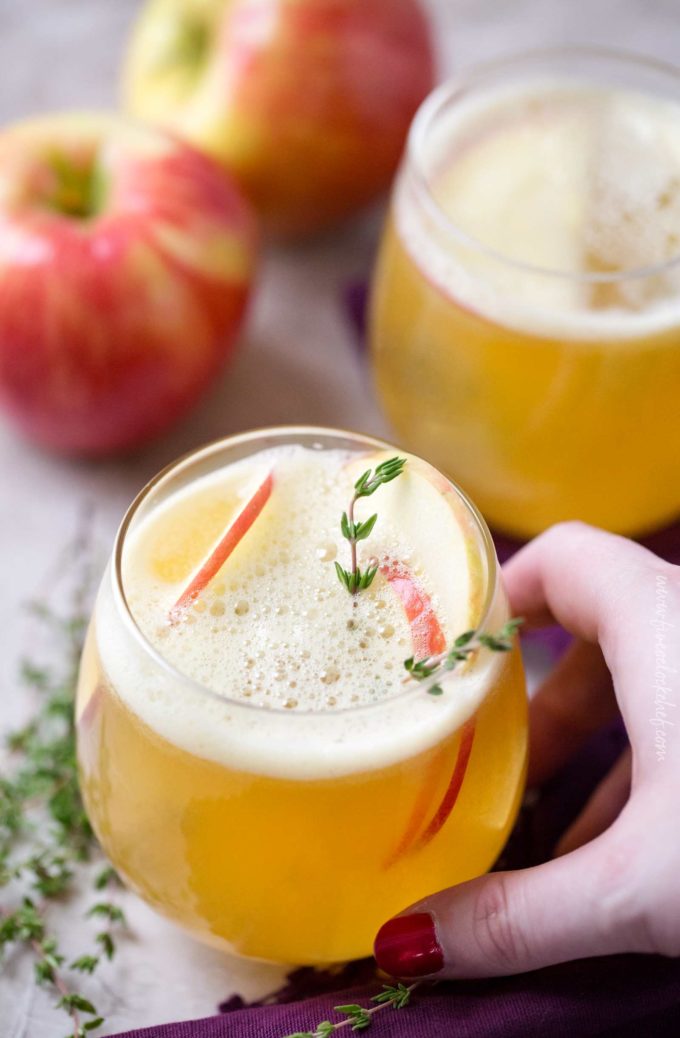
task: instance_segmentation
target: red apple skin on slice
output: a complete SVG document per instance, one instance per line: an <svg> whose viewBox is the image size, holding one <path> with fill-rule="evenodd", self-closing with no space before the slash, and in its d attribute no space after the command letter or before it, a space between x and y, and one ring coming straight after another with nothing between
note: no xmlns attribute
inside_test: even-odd
<svg viewBox="0 0 680 1038"><path fill-rule="evenodd" d="M94 691L90 696L84 708L77 719L77 723L78 727L87 728L90 726L98 712L98 707L104 693L104 689L102 685L98 684Z"/></svg>
<svg viewBox="0 0 680 1038"><path fill-rule="evenodd" d="M448 766L448 753L444 750L440 750L433 757L421 777L421 784L399 841L385 860L383 867L389 869L408 851L415 845L432 801L432 791L442 771Z"/></svg>
<svg viewBox="0 0 680 1038"><path fill-rule="evenodd" d="M428 595L419 585L404 563L386 559L380 565L381 572L401 601L410 626L415 659L424 659L445 651L446 640ZM384 865L388 868L410 851L424 848L442 828L453 810L461 789L471 754L475 730L475 722L473 717L463 725L454 767L445 793L430 820L421 828L430 799L426 788L418 803L422 804L420 817L412 816L404 833L395 850Z"/></svg>
<svg viewBox="0 0 680 1038"><path fill-rule="evenodd" d="M424 589L420 588L405 564L394 560L384 559L380 566L380 570L402 603L411 631L413 650L416 659L425 659L444 651L446 647L445 637L434 611L431 601Z"/></svg>
<svg viewBox="0 0 680 1038"><path fill-rule="evenodd" d="M75 716L77 728L88 728L95 720L99 712L99 705L104 694L97 650L95 644L96 640L93 622L89 628L86 636L80 663L77 689L75 700Z"/></svg>
<svg viewBox="0 0 680 1038"><path fill-rule="evenodd" d="M255 521L269 499L274 485L273 474L270 472L236 517L212 553L198 571L170 611L169 618L172 623L178 623L184 618L188 610L219 571Z"/></svg>
<svg viewBox="0 0 680 1038"><path fill-rule="evenodd" d="M463 782L472 750L475 732L475 721L473 717L462 726L459 746L455 764L448 787L437 809L415 844L415 849L421 849L429 843L440 831L450 815L458 798Z"/></svg>

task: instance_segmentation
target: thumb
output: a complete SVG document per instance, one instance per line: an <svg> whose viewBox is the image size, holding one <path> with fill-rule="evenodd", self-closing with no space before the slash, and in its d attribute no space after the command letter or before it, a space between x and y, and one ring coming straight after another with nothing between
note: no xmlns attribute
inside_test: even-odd
<svg viewBox="0 0 680 1038"><path fill-rule="evenodd" d="M628 879L630 855L611 830L577 851L539 866L521 871L492 873L430 896L381 926L375 942L375 956L379 967L394 977L432 976L454 978L487 977L525 972L567 960L625 951L643 951L635 922L640 910Z"/></svg>

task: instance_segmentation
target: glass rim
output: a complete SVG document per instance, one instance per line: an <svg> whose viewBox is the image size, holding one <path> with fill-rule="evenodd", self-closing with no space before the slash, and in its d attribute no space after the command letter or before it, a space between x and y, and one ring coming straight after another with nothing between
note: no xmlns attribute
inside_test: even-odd
<svg viewBox="0 0 680 1038"><path fill-rule="evenodd" d="M477 84L486 76L552 58L597 59L617 63L622 66L645 68L676 80L680 92L680 67L665 61L624 49L583 45L565 45L542 48L531 48L475 65L447 79L432 90L417 110L409 130L405 152L405 168L412 177L421 198L431 217L462 244L507 267L536 276L585 284L612 284L655 276L680 266L680 251L669 259L661 262L614 272L580 272L542 266L516 259L486 244L480 239L464 230L442 207L432 193L423 159L426 138L440 111L462 91Z"/></svg>
<svg viewBox="0 0 680 1038"><path fill-rule="evenodd" d="M194 464L219 453L226 447L251 442L255 443L263 437L302 435L312 436L343 437L380 449L399 450L394 444L362 433L330 427L306 425L282 425L257 428L219 438L185 453L162 468L137 494L128 508L117 530L112 553L110 571L114 603L128 633L148 659L175 682L194 692L230 706L242 707L252 711L267 711L281 716L305 718L311 715L335 715L378 709L424 691L418 683L382 700L325 711L306 709L293 711L277 705L264 707L230 695L225 696L180 670L157 649L138 624L128 602L123 575L123 554L127 535L139 511L152 494L175 476L190 468ZM486 585L477 628L484 630L495 603L500 575L495 546L487 523L476 506L458 485L440 473L454 491L473 520L480 539L480 554L486 561Z"/></svg>

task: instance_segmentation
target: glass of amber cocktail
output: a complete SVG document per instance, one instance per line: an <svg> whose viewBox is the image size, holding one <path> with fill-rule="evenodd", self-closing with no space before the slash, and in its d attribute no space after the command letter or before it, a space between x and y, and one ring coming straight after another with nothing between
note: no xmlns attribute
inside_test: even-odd
<svg viewBox="0 0 680 1038"><path fill-rule="evenodd" d="M372 350L378 388L387 413L403 442L462 484L492 525L526 537L561 519L578 518L624 533L639 533L675 518L680 509L680 71L645 60L599 51L574 49L532 54L484 67L435 90L416 115L374 278L371 321Z"/></svg>
<svg viewBox="0 0 680 1038"><path fill-rule="evenodd" d="M526 700L520 652L477 648L454 670L442 673L436 695L410 677L403 661L436 657L467 630L498 631L509 618L492 543L481 516L463 494L427 464L409 455L401 475L355 505L355 523L379 515L370 534L356 545L360 569L378 567L371 585L352 595L337 577L335 563L350 564L350 546L339 525L360 475L396 454L386 443L326 429L286 428L243 434L198 450L162 472L136 499L120 528L110 566L104 576L83 657L77 702L79 764L87 810L101 843L126 882L154 907L200 936L246 956L295 963L338 961L370 953L375 932L385 919L428 892L482 873L495 861L517 812L526 756Z"/></svg>

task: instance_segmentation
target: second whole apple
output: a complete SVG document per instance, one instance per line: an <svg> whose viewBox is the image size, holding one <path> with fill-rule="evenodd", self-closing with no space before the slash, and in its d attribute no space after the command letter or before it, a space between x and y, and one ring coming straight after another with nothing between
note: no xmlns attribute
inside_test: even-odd
<svg viewBox="0 0 680 1038"><path fill-rule="evenodd" d="M227 166L260 214L266 230L278 236L296 237L328 228L361 209L386 190L397 168L413 113L433 86L434 64L427 22L417 0L149 0L136 26L124 70L124 100L131 114L167 126Z"/></svg>

